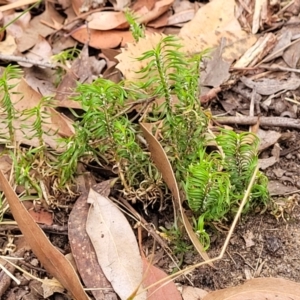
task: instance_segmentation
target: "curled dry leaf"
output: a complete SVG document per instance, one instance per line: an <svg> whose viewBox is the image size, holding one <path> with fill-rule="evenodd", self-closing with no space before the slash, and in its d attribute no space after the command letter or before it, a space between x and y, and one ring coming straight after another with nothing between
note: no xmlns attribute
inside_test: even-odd
<svg viewBox="0 0 300 300"><path fill-rule="evenodd" d="M290 281L282 278L256 278L254 279L248 280L245 284L235 287L220 290L210 293L202 299L205 300L242 300L246 299L251 300L280 300L278 299L286 300L291 299L296 300L300 300L300 284L295 282Z"/></svg>
<svg viewBox="0 0 300 300"><path fill-rule="evenodd" d="M89 213L86 224L86 230L94 247L100 265L106 277L110 282L116 292L122 300L128 299L136 290L140 285L143 279L143 268L142 261L135 236L130 225L125 217L112 201L91 189L88 198L88 203L92 204ZM146 299L146 293L142 292L134 297L135 300L142 300Z"/></svg>

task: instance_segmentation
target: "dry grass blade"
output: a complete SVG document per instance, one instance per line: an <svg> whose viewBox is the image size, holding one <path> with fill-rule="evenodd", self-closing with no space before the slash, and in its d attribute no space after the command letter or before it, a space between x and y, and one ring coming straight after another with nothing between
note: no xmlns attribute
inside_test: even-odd
<svg viewBox="0 0 300 300"><path fill-rule="evenodd" d="M0 179L1 187L5 195L11 211L20 229L24 235L27 242L30 246L32 250L47 271L53 276L72 294L74 299L83 300L88 300L89 298L85 292L77 275L71 264L50 242L44 233L33 220L11 187L1 170L0 172Z"/></svg>

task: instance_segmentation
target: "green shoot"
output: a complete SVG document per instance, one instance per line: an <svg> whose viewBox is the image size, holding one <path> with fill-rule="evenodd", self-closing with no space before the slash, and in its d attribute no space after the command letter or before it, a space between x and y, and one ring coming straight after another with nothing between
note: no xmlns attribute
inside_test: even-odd
<svg viewBox="0 0 300 300"><path fill-rule="evenodd" d="M128 9L125 11L125 15L126 19L130 26L130 30L136 42L138 42L140 38L146 37L145 36L145 27L142 25L138 23L138 18L134 16L133 12Z"/></svg>

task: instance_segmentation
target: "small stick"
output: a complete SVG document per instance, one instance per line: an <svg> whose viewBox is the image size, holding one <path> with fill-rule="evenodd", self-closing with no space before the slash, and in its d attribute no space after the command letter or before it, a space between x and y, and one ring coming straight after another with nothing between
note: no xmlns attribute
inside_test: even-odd
<svg viewBox="0 0 300 300"><path fill-rule="evenodd" d="M259 117L260 125L261 126L276 127L291 128L300 129L300 120L291 118L279 117ZM223 124L228 124L247 125L252 125L256 124L258 120L257 116L252 117L248 116L227 116L223 117L216 117L212 118L215 119L218 123Z"/></svg>
<svg viewBox="0 0 300 300"><path fill-rule="evenodd" d="M61 67L67 70L69 70L64 65L57 63L53 63L46 61L41 61L30 59L25 57L10 55L8 55L0 53L0 60L5 61L10 61L27 63L32 64L38 66L44 67L53 68Z"/></svg>

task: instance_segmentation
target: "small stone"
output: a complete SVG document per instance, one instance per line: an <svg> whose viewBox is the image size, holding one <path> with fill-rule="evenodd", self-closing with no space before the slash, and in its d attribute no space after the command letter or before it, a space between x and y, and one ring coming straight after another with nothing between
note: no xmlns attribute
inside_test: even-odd
<svg viewBox="0 0 300 300"><path fill-rule="evenodd" d="M35 258L31 260L30 263L32 265L36 267L39 265L39 261Z"/></svg>
<svg viewBox="0 0 300 300"><path fill-rule="evenodd" d="M290 153L286 155L286 159L291 159L293 157L291 153Z"/></svg>

